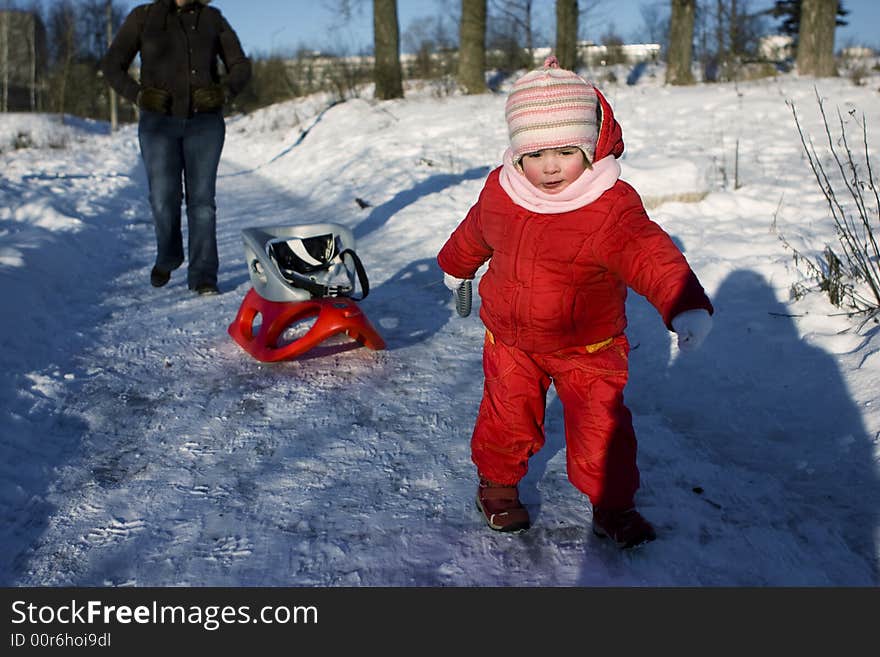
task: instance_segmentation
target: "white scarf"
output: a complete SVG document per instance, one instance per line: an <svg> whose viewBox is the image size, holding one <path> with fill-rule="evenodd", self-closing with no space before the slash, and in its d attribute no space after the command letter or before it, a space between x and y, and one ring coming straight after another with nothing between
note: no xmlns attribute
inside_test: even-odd
<svg viewBox="0 0 880 657"><path fill-rule="evenodd" d="M582 207L596 200L606 191L615 185L622 170L614 155L609 155L594 163L592 168L587 169L574 181L558 193L553 194L542 191L530 183L520 169L514 165L510 148L504 152L502 169L499 178L500 185L516 205L540 214L553 214L571 211Z"/></svg>

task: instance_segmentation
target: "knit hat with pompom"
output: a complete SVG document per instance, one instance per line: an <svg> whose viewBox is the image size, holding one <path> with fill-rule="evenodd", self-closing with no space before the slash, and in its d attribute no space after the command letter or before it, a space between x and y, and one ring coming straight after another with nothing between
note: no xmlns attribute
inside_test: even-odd
<svg viewBox="0 0 880 657"><path fill-rule="evenodd" d="M545 149L577 145L592 164L598 135L597 93L594 86L573 72L560 68L556 57L550 55L545 61L543 67L525 74L515 82L507 100L505 110L513 162L518 164L523 155Z"/></svg>

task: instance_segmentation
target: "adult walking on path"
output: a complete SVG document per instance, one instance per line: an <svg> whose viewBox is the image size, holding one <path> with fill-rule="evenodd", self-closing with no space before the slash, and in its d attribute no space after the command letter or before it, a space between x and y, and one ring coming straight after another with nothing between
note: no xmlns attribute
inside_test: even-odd
<svg viewBox="0 0 880 657"><path fill-rule="evenodd" d="M134 8L125 20L101 63L102 71L111 87L140 108L138 135L149 186L149 195L156 232L157 252L150 283L159 288L170 280L171 272L181 266L185 260L181 224L181 207L185 192L188 229L188 288L201 295L218 294L217 277L219 265L216 236L216 183L218 166L225 138L224 105L244 88L251 76L251 65L236 34L219 10L208 6L210 0L156 0ZM139 53L141 60L139 81L129 73L129 66ZM226 68L221 80L219 62Z"/></svg>

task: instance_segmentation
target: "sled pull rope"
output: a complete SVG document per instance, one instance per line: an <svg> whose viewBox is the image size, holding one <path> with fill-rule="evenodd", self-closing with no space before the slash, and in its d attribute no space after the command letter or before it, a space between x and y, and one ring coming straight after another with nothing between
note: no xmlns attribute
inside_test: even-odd
<svg viewBox="0 0 880 657"><path fill-rule="evenodd" d="M350 258L354 269L352 279L355 274L360 285L361 292L359 297L353 296L355 289L354 285L325 285L314 280L307 275L292 269L281 268L281 272L287 280L306 290L315 298L340 297L348 297L357 301L362 300L369 294L369 282L364 266L354 250L347 248L339 252L335 259L344 264L346 257Z"/></svg>

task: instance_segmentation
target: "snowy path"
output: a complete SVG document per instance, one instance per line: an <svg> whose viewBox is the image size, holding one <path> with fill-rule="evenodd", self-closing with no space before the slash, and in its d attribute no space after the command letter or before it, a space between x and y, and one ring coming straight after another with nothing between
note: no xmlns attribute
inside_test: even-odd
<svg viewBox="0 0 880 657"><path fill-rule="evenodd" d="M561 410L551 394L546 448L534 458L521 492L536 521L531 531L510 537L486 530L473 506L474 479L467 445L482 385L478 307L468 319L458 319L432 256L478 189L494 155L473 142L480 124L458 135L457 162L430 150L461 129L461 116L485 105L476 124L493 122L498 100L457 99L442 106L424 140L402 155L399 150L432 105L430 99L405 102L389 110L361 101L344 103L319 116L305 140L281 129L260 156L232 127L221 169L218 198L222 296L199 299L187 291L183 269L158 291L147 284L153 249L144 182L132 133L98 141L77 166L94 167L90 179L21 178L19 194L63 199L62 214L84 218L86 230L48 243L45 256L0 277L0 290L21 304L33 330L23 335L4 330L4 350L30 351L10 360L10 374L0 386L15 423L0 434L6 479L3 582L16 585L256 586L541 585L662 586L877 585L879 483L876 462L877 438L866 428L861 404L877 396L870 386L851 392L859 372L846 372L849 351L831 353L805 340L803 327L740 246L727 247L728 222L754 229L750 249L780 249L766 269L782 277L785 255L756 212L763 192L716 195L697 205L664 205L657 211L707 276L718 312L715 329L701 353L678 360L657 315L639 296L629 299L632 371L628 397L640 439L641 508L657 525L661 539L644 549L623 554L589 533L589 505L565 478ZM245 226L339 220L353 228L373 286L362 307L390 345L382 352L330 346L309 358L267 366L245 354L225 333L248 287L239 230ZM321 178L356 177L342 155L362 163L374 157L375 181L321 188ZM851 346L877 375L876 333ZM363 152L353 137L342 153L327 147L343 132L364 139ZM21 156L19 170L34 171L46 164ZM697 230L689 213L712 217ZM352 202L356 194L372 200L363 211ZM650 131L637 123L633 130L643 140ZM769 152L761 166L778 166Z"/></svg>

